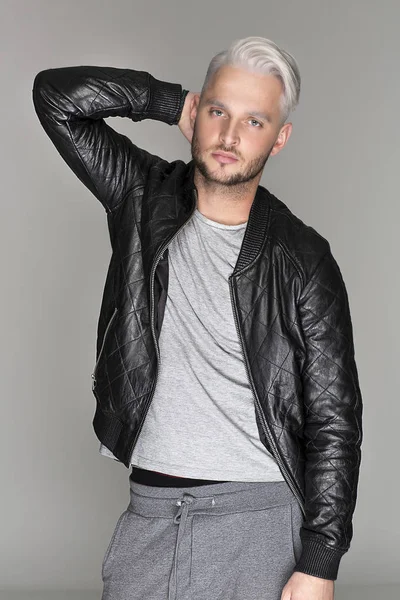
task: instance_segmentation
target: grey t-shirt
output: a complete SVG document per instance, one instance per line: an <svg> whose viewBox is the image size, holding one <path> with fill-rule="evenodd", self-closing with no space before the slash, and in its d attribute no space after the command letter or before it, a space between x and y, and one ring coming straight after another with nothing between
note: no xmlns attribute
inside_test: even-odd
<svg viewBox="0 0 400 600"><path fill-rule="evenodd" d="M216 222L206 217L196 207L194 214L169 245L169 275L168 294L159 341L161 359L155 392L130 462L137 467L177 476L202 479L242 481L284 481L283 477L275 460L261 442L256 424L254 399L248 380L234 319L229 289L228 278L234 269L247 223L227 225ZM100 445L100 453L115 458L104 445Z"/></svg>

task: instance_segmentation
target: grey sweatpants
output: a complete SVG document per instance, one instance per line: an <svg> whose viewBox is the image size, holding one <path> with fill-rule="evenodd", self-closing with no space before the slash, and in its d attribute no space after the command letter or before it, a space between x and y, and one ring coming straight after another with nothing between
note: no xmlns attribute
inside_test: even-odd
<svg viewBox="0 0 400 600"><path fill-rule="evenodd" d="M299 531L303 518L299 504L286 482L229 482L189 487L153 487L130 480L130 503L119 518L105 554L102 566L103 600L280 600L283 587L291 575L302 549Z"/></svg>

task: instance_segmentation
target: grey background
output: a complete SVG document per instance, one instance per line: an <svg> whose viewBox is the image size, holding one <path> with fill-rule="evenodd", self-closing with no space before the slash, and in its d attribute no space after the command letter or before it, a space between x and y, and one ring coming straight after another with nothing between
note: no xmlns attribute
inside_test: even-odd
<svg viewBox="0 0 400 600"><path fill-rule="evenodd" d="M0 15L1 73L1 233L2 293L1 412L0 577L1 599L48 597L37 590L49 590L49 598L99 598L101 561L116 522L129 501L127 468L100 454L91 423L95 406L90 377L95 358L96 325L110 252L105 213L100 204L66 166L41 128L33 109L31 93L35 73L45 68L83 64L108 65L149 71L157 78L181 83L186 89L199 92L209 60L234 39L256 34L270 38L297 57L302 76L301 103L292 115L294 130L286 148L267 162L261 183L285 202L297 215L327 238L344 276L350 300L360 381L364 402L364 443L352 549L343 557L336 586L338 598L394 598L399 580L400 537L398 501L399 349L398 296L399 159L397 118L400 87L398 73L400 11L398 2L363 0L257 2L168 2L149 0L145 2L74 0L62 3L46 0L2 2ZM133 122L115 117L107 121L147 150L168 158L190 160L190 146L177 128L153 121ZM87 590L88 594L58 595L54 590ZM26 590L27 596L13 595L10 590Z"/></svg>

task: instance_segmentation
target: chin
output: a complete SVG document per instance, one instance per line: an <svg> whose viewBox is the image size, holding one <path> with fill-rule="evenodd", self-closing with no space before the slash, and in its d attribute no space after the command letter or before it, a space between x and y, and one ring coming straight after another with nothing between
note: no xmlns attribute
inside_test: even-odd
<svg viewBox="0 0 400 600"><path fill-rule="evenodd" d="M214 158L214 157L210 155L209 163L212 168L214 169L218 168L235 167L239 165L240 164L240 160L230 163L221 163Z"/></svg>

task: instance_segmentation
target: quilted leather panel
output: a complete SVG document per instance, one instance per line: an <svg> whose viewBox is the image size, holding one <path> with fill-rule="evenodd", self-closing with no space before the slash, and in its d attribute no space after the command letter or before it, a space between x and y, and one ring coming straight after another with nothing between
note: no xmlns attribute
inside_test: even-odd
<svg viewBox="0 0 400 600"><path fill-rule="evenodd" d="M343 550L349 549L352 533L352 516L356 502L362 438L362 402L356 365L349 303L346 288L339 268L331 252L328 241L293 214L284 203L272 196L271 203L272 213L268 244L262 260L263 276L261 286L259 271L253 267L245 271L237 282L241 304L241 322L244 329L255 383L266 415L284 459L305 492L307 524L302 533L304 537L318 533L325 537L326 543ZM339 495L343 500L337 515L328 506L334 506ZM332 527L325 528L328 519Z"/></svg>

